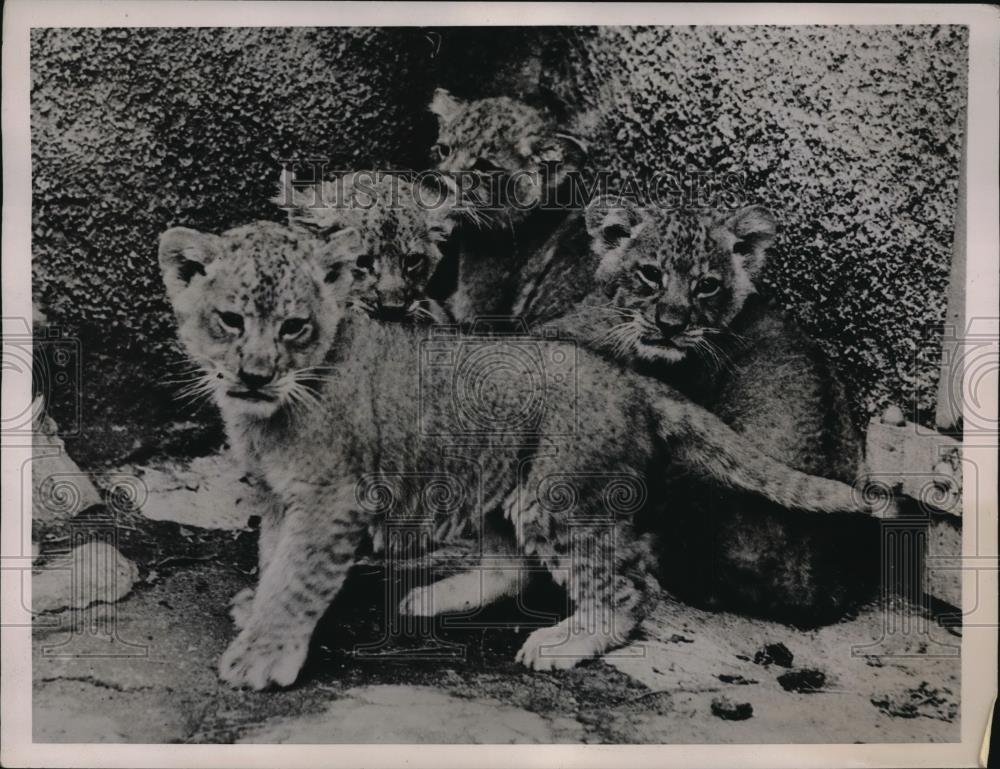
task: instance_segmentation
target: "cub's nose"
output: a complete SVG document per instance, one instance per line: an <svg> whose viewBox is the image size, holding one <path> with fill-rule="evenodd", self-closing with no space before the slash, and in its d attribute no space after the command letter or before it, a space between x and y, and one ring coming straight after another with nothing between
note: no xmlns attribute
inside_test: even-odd
<svg viewBox="0 0 1000 769"><path fill-rule="evenodd" d="M274 377L274 371L267 372L259 371L251 371L241 368L238 373L240 381L250 389L259 389L271 382Z"/></svg>
<svg viewBox="0 0 1000 769"><path fill-rule="evenodd" d="M658 307L655 314L655 321L658 328L665 338L670 338L681 332L687 325L687 319L686 314L668 311Z"/></svg>

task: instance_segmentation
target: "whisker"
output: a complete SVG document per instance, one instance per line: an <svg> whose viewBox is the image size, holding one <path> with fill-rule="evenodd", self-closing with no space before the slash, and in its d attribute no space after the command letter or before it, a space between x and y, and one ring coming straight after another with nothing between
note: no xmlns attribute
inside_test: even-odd
<svg viewBox="0 0 1000 769"><path fill-rule="evenodd" d="M322 402L320 398L313 390L301 383L292 381L286 391L286 395L288 402L292 405L295 410L303 416L308 416L311 411L322 406Z"/></svg>
<svg viewBox="0 0 1000 769"><path fill-rule="evenodd" d="M196 373L188 376L180 377L168 377L162 378L155 384L158 386L166 386L173 387L189 385L201 380L204 374Z"/></svg>
<svg viewBox="0 0 1000 769"><path fill-rule="evenodd" d="M296 417L304 417L308 415L308 407L294 390L290 390L286 392L286 402L290 407Z"/></svg>
<svg viewBox="0 0 1000 769"><path fill-rule="evenodd" d="M174 399L187 406L193 406L201 401L210 399L214 391L214 386L212 380L203 380L188 386L175 394Z"/></svg>
<svg viewBox="0 0 1000 769"><path fill-rule="evenodd" d="M592 340L597 346L608 346L613 351L618 351L620 347L624 346L627 342L630 330L634 324L633 320L629 320L615 325L604 331L594 336Z"/></svg>
<svg viewBox="0 0 1000 769"><path fill-rule="evenodd" d="M293 370L287 375L296 378L302 376L306 376L317 373L334 371L335 367L327 365L314 365Z"/></svg>
<svg viewBox="0 0 1000 769"><path fill-rule="evenodd" d="M726 349L709 338L705 338L706 343L710 345L729 368L735 368L735 363Z"/></svg>
<svg viewBox="0 0 1000 769"><path fill-rule="evenodd" d="M752 345L752 341L746 337L738 333L727 329L706 327L697 330L706 335L733 342L740 350L748 350Z"/></svg>
<svg viewBox="0 0 1000 769"><path fill-rule="evenodd" d="M720 372L729 366L731 362L722 350L715 345L707 338L702 337L697 340L694 349L702 354L703 359L710 362L715 372Z"/></svg>

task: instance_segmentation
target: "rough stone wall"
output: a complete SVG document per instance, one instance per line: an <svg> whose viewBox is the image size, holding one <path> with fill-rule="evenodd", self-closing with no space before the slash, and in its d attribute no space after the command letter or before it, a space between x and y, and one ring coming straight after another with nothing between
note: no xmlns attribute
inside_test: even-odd
<svg viewBox="0 0 1000 769"><path fill-rule="evenodd" d="M219 230L256 218L280 218L270 203L279 158L312 156L330 160L330 168L425 167L435 128L424 108L438 83L468 98L506 92L525 97L542 84L571 109L597 108L602 116L593 163L616 179L736 173L747 201L766 203L778 213L784 229L765 279L777 297L836 357L854 396L858 420L890 401L926 416L934 407L938 341L924 329L944 317L966 89L967 35L964 27L918 27L439 29L221 29L37 30L32 38L33 240L34 292L52 322L81 340L84 351L85 430L69 447L98 462L161 442L157 428L179 417L211 425L211 410L186 411L171 401L168 380L179 358L156 267L156 236L174 223Z"/></svg>

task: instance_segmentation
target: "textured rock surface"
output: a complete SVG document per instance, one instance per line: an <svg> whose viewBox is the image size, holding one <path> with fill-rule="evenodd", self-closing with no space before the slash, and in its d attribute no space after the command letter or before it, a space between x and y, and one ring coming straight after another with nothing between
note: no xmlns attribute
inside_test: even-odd
<svg viewBox="0 0 1000 769"><path fill-rule="evenodd" d="M165 462L150 466L132 466L121 469L141 480L147 495L141 508L142 515L152 520L171 521L184 525L215 529L243 530L251 516L260 516L263 510L253 487L230 455L225 454L197 458L190 463Z"/></svg>
<svg viewBox="0 0 1000 769"><path fill-rule="evenodd" d="M32 607L35 612L59 611L69 608L84 608L95 603L115 603L131 591L138 576L138 567L110 544L98 542L91 542L75 548L65 555L47 562L34 572L32 578Z"/></svg>
<svg viewBox="0 0 1000 769"><path fill-rule="evenodd" d="M708 729L718 729L727 742L828 742L945 741L957 739L961 639L931 622L925 625L912 610L900 604L862 610L853 619L808 631L796 631L777 624L720 612L707 612L664 601L643 626L645 637L607 662L658 692L669 704L670 714L645 714L635 725L635 734L654 741L657 734L665 741L694 741ZM943 700L950 715L942 718L936 707L926 707L918 714L927 718L892 716L878 705L889 693L904 700L926 683ZM720 697L731 701L734 718L720 720L716 728L708 725ZM798 688L788 688L791 680L805 682ZM751 715L747 713L737 705L750 705ZM898 629L913 621L908 632Z"/></svg>

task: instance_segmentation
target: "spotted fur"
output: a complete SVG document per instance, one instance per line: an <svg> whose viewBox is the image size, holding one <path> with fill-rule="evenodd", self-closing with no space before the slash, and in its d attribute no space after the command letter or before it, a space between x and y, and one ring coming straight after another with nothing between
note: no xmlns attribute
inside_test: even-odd
<svg viewBox="0 0 1000 769"><path fill-rule="evenodd" d="M541 564L565 587L574 609L566 621L531 633L517 657L532 668L568 667L623 643L655 598L650 525L673 511L659 484L666 467L744 489L802 511L851 513L868 512L847 485L798 473L774 461L665 384L637 377L560 341L493 337L430 338L418 329L341 311L349 286L338 266L346 260L343 241L261 222L216 236L176 227L160 237L160 265L184 346L204 372L202 391L219 405L231 445L270 501L261 526L261 578L252 598L241 593L233 610L243 626L220 660L220 676L230 684L258 689L293 683L302 667L316 623L341 588L348 570L361 553L392 552L388 526L405 522L433 537L440 525L456 519L498 531L516 558L479 564L473 571L406 597L400 610L411 615L451 610L471 600L470 585L485 584L482 600L516 591L524 568Z"/></svg>

